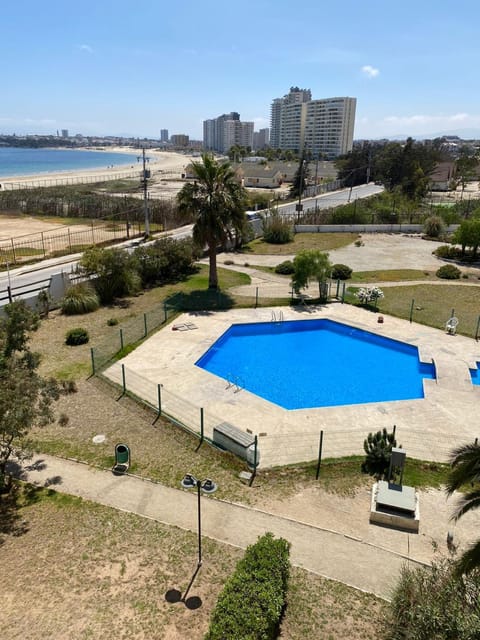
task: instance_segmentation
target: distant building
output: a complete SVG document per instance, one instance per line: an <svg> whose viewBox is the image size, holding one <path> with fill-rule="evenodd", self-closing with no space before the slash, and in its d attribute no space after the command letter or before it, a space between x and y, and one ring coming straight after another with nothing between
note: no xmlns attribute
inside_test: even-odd
<svg viewBox="0 0 480 640"><path fill-rule="evenodd" d="M189 145L189 136L184 134L173 134L170 139L171 144L176 147L188 147Z"/></svg>
<svg viewBox="0 0 480 640"><path fill-rule="evenodd" d="M160 141L163 142L168 142L169 140L169 136L168 129L161 129L160 134Z"/></svg>
<svg viewBox="0 0 480 640"><path fill-rule="evenodd" d="M217 118L204 121L203 126L203 140L205 149L222 153L227 153L232 146L236 145L253 148L253 136L254 122L241 122L239 112L230 112L232 113L222 115Z"/></svg>
<svg viewBox="0 0 480 640"><path fill-rule="evenodd" d="M263 128L253 134L253 150L260 150L264 149L269 146L270 137L269 136L269 128Z"/></svg>
<svg viewBox="0 0 480 640"><path fill-rule="evenodd" d="M292 87L289 94L281 98L274 99L271 106L271 116L270 147L285 150L290 150L300 153L308 153L313 157L322 156L328 158L333 158L351 151L353 144L356 104L356 98L344 97L339 97L316 100L312 100L310 90Z"/></svg>
<svg viewBox="0 0 480 640"><path fill-rule="evenodd" d="M69 136L69 130L67 129L62 129L61 132L61 137L66 138L70 137Z"/></svg>

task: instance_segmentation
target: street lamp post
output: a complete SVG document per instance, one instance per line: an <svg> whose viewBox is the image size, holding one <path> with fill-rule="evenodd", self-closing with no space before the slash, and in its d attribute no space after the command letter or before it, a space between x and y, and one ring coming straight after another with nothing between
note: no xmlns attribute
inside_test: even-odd
<svg viewBox="0 0 480 640"><path fill-rule="evenodd" d="M198 558L197 569L202 565L202 552L201 529L201 492L208 494L214 493L219 486L210 479L199 480L191 474L186 474L181 482L181 486L186 489L191 489L196 487L197 491L197 503L198 525Z"/></svg>

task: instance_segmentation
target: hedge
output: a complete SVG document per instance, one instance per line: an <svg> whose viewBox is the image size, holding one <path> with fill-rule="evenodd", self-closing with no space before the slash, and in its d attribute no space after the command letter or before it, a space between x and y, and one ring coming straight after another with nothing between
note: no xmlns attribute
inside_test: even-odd
<svg viewBox="0 0 480 640"><path fill-rule="evenodd" d="M212 615L209 629L204 640L223 640L228 637L237 640L272 640L277 637L280 622L286 600L290 567L289 560L290 543L281 538L275 540L272 533L268 533L258 539L256 543L248 547L244 557L239 562L234 573L229 579L220 595Z"/></svg>

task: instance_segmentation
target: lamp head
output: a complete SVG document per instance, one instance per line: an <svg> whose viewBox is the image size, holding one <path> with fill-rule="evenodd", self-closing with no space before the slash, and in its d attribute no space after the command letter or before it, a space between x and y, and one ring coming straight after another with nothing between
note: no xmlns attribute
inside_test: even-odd
<svg viewBox="0 0 480 640"><path fill-rule="evenodd" d="M182 480L181 482L181 486L186 489L190 489L195 487L197 484L197 479L191 474L186 474Z"/></svg>
<svg viewBox="0 0 480 640"><path fill-rule="evenodd" d="M217 490L218 486L213 480L207 478L202 482L201 487L201 488L204 493L211 494L215 492Z"/></svg>

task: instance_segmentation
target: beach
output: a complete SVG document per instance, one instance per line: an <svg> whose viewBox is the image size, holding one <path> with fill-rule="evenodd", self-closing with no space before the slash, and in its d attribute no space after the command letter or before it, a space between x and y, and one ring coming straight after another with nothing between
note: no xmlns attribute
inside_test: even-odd
<svg viewBox="0 0 480 640"><path fill-rule="evenodd" d="M142 164L141 160L142 150L122 147L110 147L103 149L85 148L81 150L98 150L100 157L102 151L113 153L122 153L131 155L132 159L131 165L111 165L90 169L48 172L33 175L9 176L4 178L0 176L0 184L3 191L25 187L43 187L96 182L110 180L132 178L139 178L142 170ZM148 159L147 166L153 176L160 177L164 174L166 179L179 178L187 165L191 160L190 156L175 152L147 150L145 155Z"/></svg>

